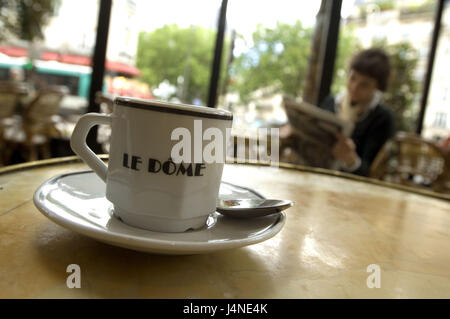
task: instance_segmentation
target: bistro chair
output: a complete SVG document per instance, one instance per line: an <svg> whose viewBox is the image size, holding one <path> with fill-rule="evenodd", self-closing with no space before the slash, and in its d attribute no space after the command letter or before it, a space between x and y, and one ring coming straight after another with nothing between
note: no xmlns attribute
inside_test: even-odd
<svg viewBox="0 0 450 319"><path fill-rule="evenodd" d="M95 102L100 106L100 112L104 114L109 114L113 112L114 98L116 96L101 92L96 92ZM99 125L97 132L97 142L101 145L103 153L109 153L110 144L111 128L109 125Z"/></svg>
<svg viewBox="0 0 450 319"><path fill-rule="evenodd" d="M69 93L68 88L64 86L53 86L38 92L36 96L28 104L24 106L24 110L22 116L22 124L19 130L15 132L8 137L8 141L11 145L15 145L19 150L27 161L33 161L39 159L39 153L43 159L51 157L50 148L50 142L51 138L58 137L59 133L55 126L60 119L58 115L61 102L65 95Z"/></svg>
<svg viewBox="0 0 450 319"><path fill-rule="evenodd" d="M6 131L11 129L20 125L20 117L17 113L22 98L28 94L28 88L25 83L19 82L0 81L0 166L8 163L11 154L9 146L7 148L5 137Z"/></svg>
<svg viewBox="0 0 450 319"><path fill-rule="evenodd" d="M432 142L410 133L400 132L385 144L377 155L370 169L370 177L386 181L414 187L427 188L439 192L446 192L446 186L450 180L449 172L450 168L449 160L441 149Z"/></svg>

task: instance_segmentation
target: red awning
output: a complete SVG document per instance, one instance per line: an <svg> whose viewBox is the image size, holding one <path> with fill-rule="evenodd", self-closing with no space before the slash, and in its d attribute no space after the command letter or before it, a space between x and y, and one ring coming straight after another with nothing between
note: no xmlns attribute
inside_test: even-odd
<svg viewBox="0 0 450 319"><path fill-rule="evenodd" d="M45 61L58 61L59 59L60 54L56 52L55 52L46 51L41 54L40 58Z"/></svg>
<svg viewBox="0 0 450 319"><path fill-rule="evenodd" d="M26 57L28 54L28 49L19 47L5 46L0 46L0 52L7 55L11 57Z"/></svg>
<svg viewBox="0 0 450 319"><path fill-rule="evenodd" d="M58 61L64 63L81 65L88 66L92 65L91 64L91 58L87 56L76 55L68 54L62 54L59 59Z"/></svg>
<svg viewBox="0 0 450 319"><path fill-rule="evenodd" d="M107 70L113 71L115 72L129 74L137 77L141 75L141 73L137 68L119 62L107 61L105 66Z"/></svg>
<svg viewBox="0 0 450 319"><path fill-rule="evenodd" d="M47 61L57 61L63 63L74 64L78 65L91 66L91 58L87 56L71 54L61 54L57 52L45 51L41 53L40 59ZM136 67L132 66L119 62L110 61L106 61L105 68L107 70L119 73L138 77L142 74ZM28 56L28 49L24 48L9 46L0 46L0 52L12 57L24 57Z"/></svg>

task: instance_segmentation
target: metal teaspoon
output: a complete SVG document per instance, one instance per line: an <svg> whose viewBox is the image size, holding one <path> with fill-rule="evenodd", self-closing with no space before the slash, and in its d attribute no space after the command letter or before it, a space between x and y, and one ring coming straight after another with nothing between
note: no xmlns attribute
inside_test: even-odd
<svg viewBox="0 0 450 319"><path fill-rule="evenodd" d="M237 218L252 218L264 216L280 212L292 206L293 206L293 202L289 200L261 199L240 199L222 200L218 199L217 204L216 211L223 215L232 217Z"/></svg>

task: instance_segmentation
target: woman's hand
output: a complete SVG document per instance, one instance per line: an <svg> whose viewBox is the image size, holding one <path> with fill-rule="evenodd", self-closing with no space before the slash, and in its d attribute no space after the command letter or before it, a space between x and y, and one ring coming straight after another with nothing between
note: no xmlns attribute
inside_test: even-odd
<svg viewBox="0 0 450 319"><path fill-rule="evenodd" d="M332 153L334 157L344 163L347 167L351 167L355 165L359 158L356 152L356 148L353 140L344 136L338 132L336 133L337 141L332 150Z"/></svg>

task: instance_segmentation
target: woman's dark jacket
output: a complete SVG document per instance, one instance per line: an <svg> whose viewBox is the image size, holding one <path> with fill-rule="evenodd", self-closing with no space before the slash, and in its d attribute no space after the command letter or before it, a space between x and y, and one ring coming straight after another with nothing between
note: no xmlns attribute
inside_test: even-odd
<svg viewBox="0 0 450 319"><path fill-rule="evenodd" d="M357 153L361 160L361 165L357 170L351 173L359 175L366 176L369 174L370 167L377 154L388 139L394 136L395 132L395 118L393 112L387 107L382 104L378 104L361 120L356 123L351 138L355 144ZM335 113L335 98L329 95L319 107L323 109Z"/></svg>

